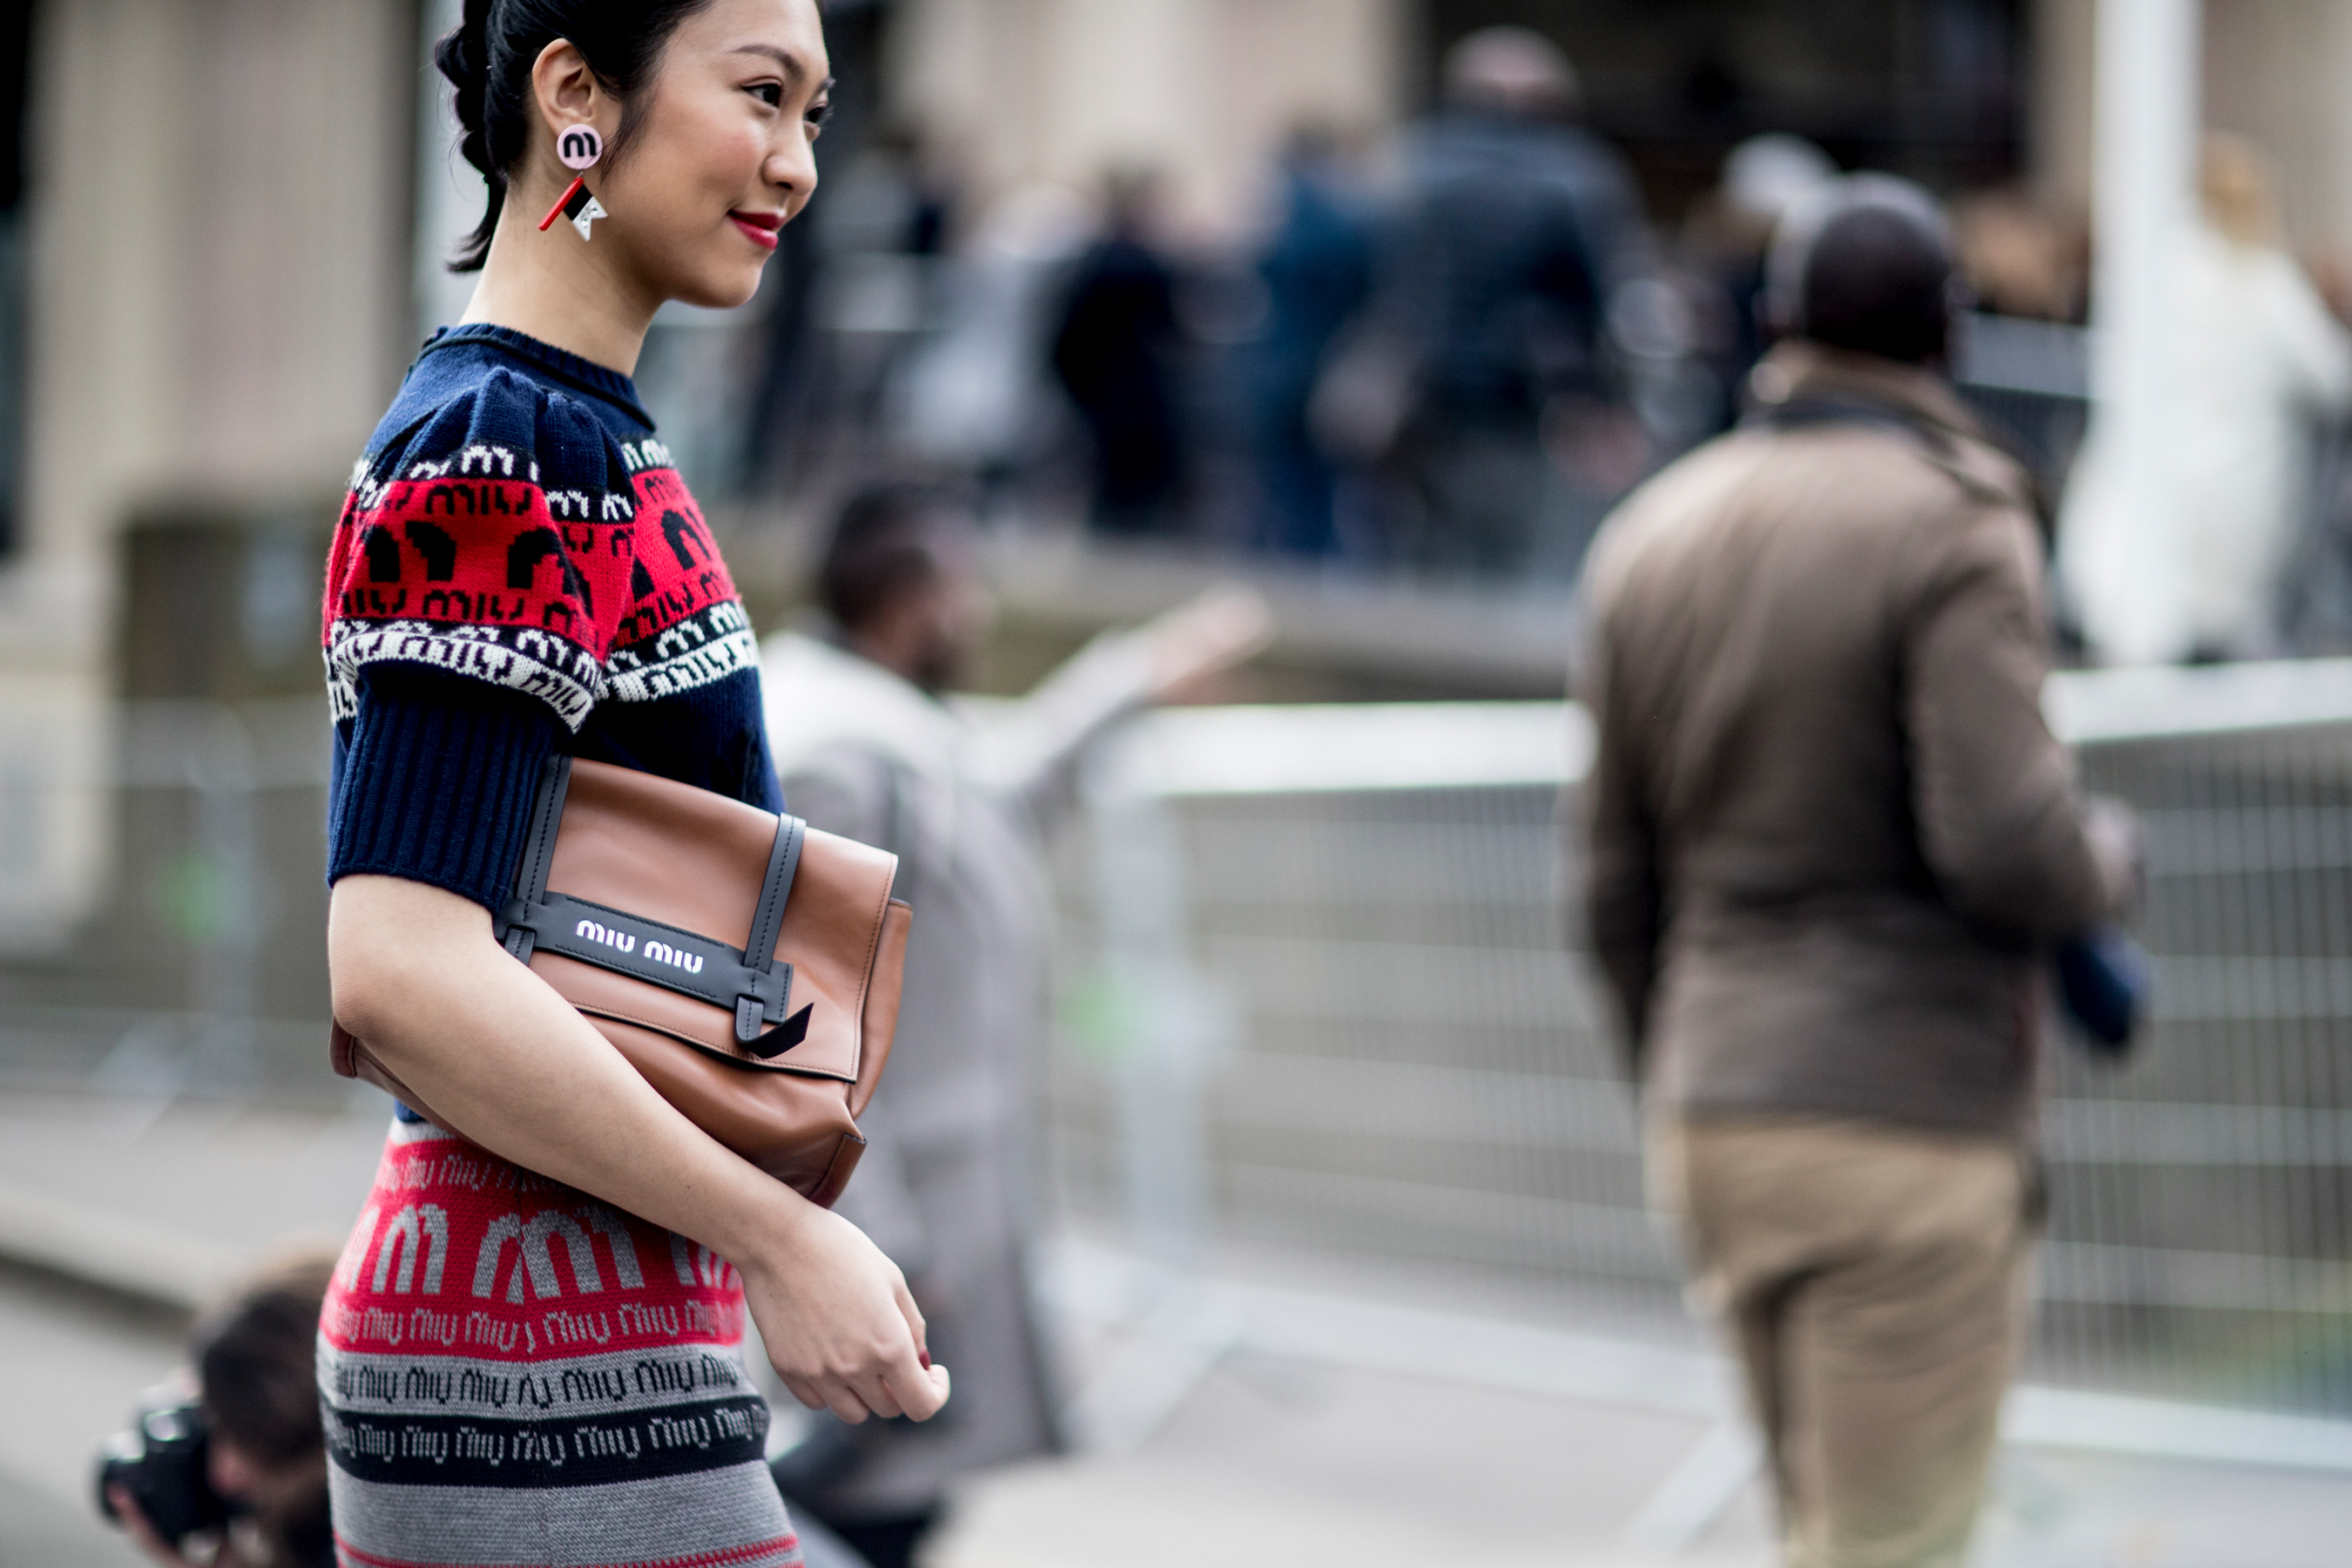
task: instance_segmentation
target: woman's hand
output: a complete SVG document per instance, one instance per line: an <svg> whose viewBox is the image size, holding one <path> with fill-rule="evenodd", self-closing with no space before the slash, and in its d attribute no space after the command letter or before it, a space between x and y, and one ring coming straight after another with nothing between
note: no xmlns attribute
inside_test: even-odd
<svg viewBox="0 0 2352 1568"><path fill-rule="evenodd" d="M803 1204L782 1244L738 1267L745 1278L748 1301L772 1364L787 1389L805 1406L829 1409L848 1424L861 1423L868 1414L926 1420L945 1405L950 1389L948 1369L931 1364L925 1350L924 1323L899 1269L853 1225L840 1216Z"/></svg>
<svg viewBox="0 0 2352 1568"><path fill-rule="evenodd" d="M946 1402L946 1371L923 1365L921 1321L898 1268L850 1223L819 1208L718 1143L663 1099L574 1008L495 942L487 911L461 897L425 884L380 876L351 876L336 883L330 904L329 956L335 1016L426 1103L451 1117L468 1138L531 1172L579 1188L640 1217L695 1239L737 1265L777 1370L796 1397L856 1422L869 1412L926 1419Z"/></svg>

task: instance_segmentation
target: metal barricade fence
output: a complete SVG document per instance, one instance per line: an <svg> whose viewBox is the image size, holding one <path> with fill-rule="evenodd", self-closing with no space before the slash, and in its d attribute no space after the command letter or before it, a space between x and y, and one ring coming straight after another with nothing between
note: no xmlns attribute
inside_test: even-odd
<svg viewBox="0 0 2352 1568"><path fill-rule="evenodd" d="M17 740L13 806L36 825L94 824L100 849L73 861L79 874L37 884L26 902L74 913L18 923L0 942L0 1064L13 1082L334 1100L344 1086L326 1074L323 824L329 744L324 700L307 697L245 701L148 700L109 705L97 724L106 738L99 747L47 749Z"/></svg>
<svg viewBox="0 0 2352 1568"><path fill-rule="evenodd" d="M1508 1277L1664 1320L1679 1311L1680 1266L1642 1205L1637 1123L1590 972L1568 946L1559 795L1586 761L1579 712L1561 703L1189 710L1147 719L1094 770L1092 853L1071 857L1066 1018L1048 1078L1057 1183L1070 1210L1119 1217L1144 1255L1183 1267L1223 1238ZM2118 1072L2058 1048L2042 1138L2054 1198L2033 1375L2044 1383L2340 1417L2352 1409L2352 663L2061 676L2049 702L2093 784L2138 805L2148 827L2151 882L2137 924L2160 964L2157 1024L2135 1062ZM336 1095L322 1066L324 718L311 700L240 704L136 704L122 710L103 770L33 755L10 787L97 796L110 824L112 872L82 942L0 963L0 1064L13 1077Z"/></svg>
<svg viewBox="0 0 2352 1568"><path fill-rule="evenodd" d="M1678 1261L1643 1205L1636 1118L1589 963L1570 951L1560 909L1574 875L1556 818L1561 785L1580 774L1589 745L1580 710L1558 703L1180 710L1150 717L1096 771L1093 886L1069 880L1074 938L1090 921L1102 963L1072 980L1051 1079L1055 1166L1064 1200L1080 1214L1125 1215L1139 1249L1180 1266L1219 1239L1507 1273L1641 1311L1680 1312ZM2147 826L2150 882L2137 924L2159 965L2157 1020L2132 1063L2117 1071L2053 1042L2043 1139L2054 1197L2032 1376L2043 1383L2308 1414L2352 1413L2352 664L2064 675L2052 683L2053 719L2080 747L2088 784L2135 804Z"/></svg>

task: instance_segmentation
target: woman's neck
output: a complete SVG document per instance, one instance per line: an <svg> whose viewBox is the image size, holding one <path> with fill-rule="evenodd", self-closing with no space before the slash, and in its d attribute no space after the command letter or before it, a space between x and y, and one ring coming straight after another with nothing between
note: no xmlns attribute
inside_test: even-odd
<svg viewBox="0 0 2352 1568"><path fill-rule="evenodd" d="M569 222L560 219L544 231L536 228L534 196L512 190L504 206L472 299L460 321L464 324L484 323L509 328L625 374L633 374L654 313L661 301L625 279L612 246L600 252L581 239ZM540 204L552 199L551 195L536 195Z"/></svg>

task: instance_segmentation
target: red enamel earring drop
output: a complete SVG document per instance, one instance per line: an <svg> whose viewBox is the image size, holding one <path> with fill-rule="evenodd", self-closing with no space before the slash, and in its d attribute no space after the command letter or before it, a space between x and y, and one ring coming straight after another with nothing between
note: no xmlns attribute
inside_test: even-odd
<svg viewBox="0 0 2352 1568"><path fill-rule="evenodd" d="M598 162L604 150L601 135L593 124L583 123L565 128L557 134L557 154L562 164L579 173L538 226L543 233L561 216L569 218L584 241L593 238L590 228L594 220L610 216L584 184L584 172Z"/></svg>

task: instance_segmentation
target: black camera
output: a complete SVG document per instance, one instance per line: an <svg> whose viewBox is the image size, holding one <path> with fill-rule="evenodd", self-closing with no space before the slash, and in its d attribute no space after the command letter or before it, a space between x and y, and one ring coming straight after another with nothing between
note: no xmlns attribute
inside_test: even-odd
<svg viewBox="0 0 2352 1568"><path fill-rule="evenodd" d="M207 1472L208 1426L198 1404L169 1389L142 1401L133 1427L109 1438L100 1451L95 1479L100 1514L120 1523L108 1491L118 1485L128 1492L158 1536L175 1546L190 1534L220 1527L229 1516L229 1505L212 1489Z"/></svg>

